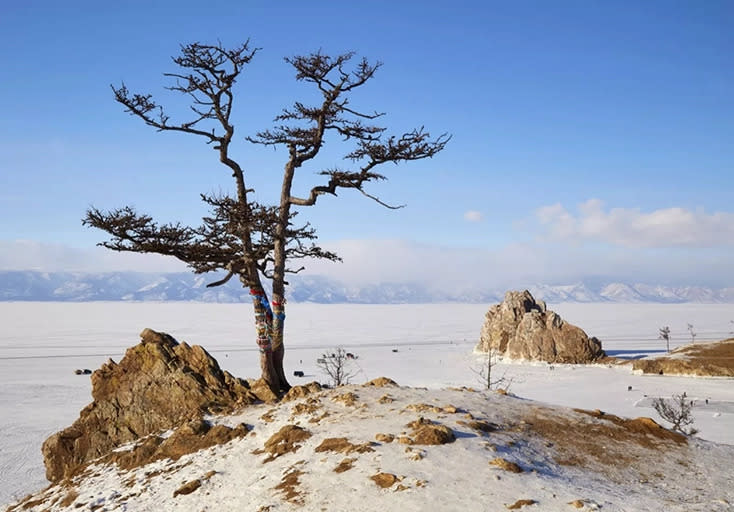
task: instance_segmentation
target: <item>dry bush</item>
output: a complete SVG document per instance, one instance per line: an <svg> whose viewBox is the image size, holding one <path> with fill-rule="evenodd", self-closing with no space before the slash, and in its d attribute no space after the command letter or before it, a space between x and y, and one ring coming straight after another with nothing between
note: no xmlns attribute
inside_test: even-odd
<svg viewBox="0 0 734 512"><path fill-rule="evenodd" d="M317 360L317 366L323 373L327 375L330 380L333 387L341 386L349 383L351 379L356 376L358 372L354 369L352 360L347 356L347 352L340 346L335 351L324 355Z"/></svg>
<svg viewBox="0 0 734 512"><path fill-rule="evenodd" d="M699 431L693 427L694 419L692 413L693 405L693 401L689 400L685 392L680 395L673 395L672 399L668 399L658 398L654 399L652 405L662 419L672 424L672 430L679 432L685 435L694 435Z"/></svg>
<svg viewBox="0 0 734 512"><path fill-rule="evenodd" d="M506 371L500 376L493 374L493 370L496 365L497 351L490 349L485 355L485 359L476 367L471 368L472 372L477 375L479 383L487 390L494 390L501 389L507 392L512 384L513 379L506 377Z"/></svg>

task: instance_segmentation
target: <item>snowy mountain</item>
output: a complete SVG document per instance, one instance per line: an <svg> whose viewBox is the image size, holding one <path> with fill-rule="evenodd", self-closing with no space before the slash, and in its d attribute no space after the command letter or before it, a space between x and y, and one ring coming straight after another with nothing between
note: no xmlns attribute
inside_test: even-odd
<svg viewBox="0 0 734 512"><path fill-rule="evenodd" d="M96 273L17 271L0 271L0 301L192 301L230 303L249 301L248 293L235 278L221 287L207 288L206 284L218 278L184 273L155 274L128 272ZM446 302L469 303L494 303L502 300L506 289L452 288L433 288L422 283L399 282L382 282L359 287L350 285L322 276L291 276L288 291L290 301L297 302L330 303L433 303ZM519 284L513 288L528 289L536 297L550 303L572 302L653 303L734 303L734 288L715 289L698 286L675 287L651 284L613 282L600 284L580 282L568 285Z"/></svg>

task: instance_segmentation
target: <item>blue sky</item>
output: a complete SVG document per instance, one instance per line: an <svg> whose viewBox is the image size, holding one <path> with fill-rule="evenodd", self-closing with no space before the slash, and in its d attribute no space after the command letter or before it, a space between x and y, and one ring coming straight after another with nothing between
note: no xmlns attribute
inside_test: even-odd
<svg viewBox="0 0 734 512"><path fill-rule="evenodd" d="M176 70L170 60L181 43L221 41L232 46L246 39L262 49L240 80L234 121L240 138L269 126L274 115L294 100L314 97L306 85L296 83L283 57L320 49L334 53L351 50L384 64L374 80L354 97L354 105L387 113L383 123L397 133L423 124L433 133L450 132L454 139L437 158L384 169L390 180L369 190L387 201L408 205L400 211L385 210L356 193L326 199L302 214L317 227L324 244L344 252L344 265L313 264L313 271L348 279L457 279L481 273L488 284L518 284L522 281L567 282L592 277L648 282L734 286L734 94L734 3L713 1L340 2L208 2L205 9L200 2L6 2L1 10L0 39L4 49L0 69L0 268L82 269L170 268L167 262L149 258L120 258L92 248L105 234L80 225L89 204L108 209L129 203L161 220L197 223L203 212L198 193L232 189L229 176L203 141L178 134L159 134L127 115L113 100L110 85L124 81L132 91L151 92L165 101L163 72ZM284 154L240 143L233 149L263 201L275 200ZM316 183L315 167L302 169L295 188L303 192ZM335 163L338 147L330 147L323 168Z"/></svg>

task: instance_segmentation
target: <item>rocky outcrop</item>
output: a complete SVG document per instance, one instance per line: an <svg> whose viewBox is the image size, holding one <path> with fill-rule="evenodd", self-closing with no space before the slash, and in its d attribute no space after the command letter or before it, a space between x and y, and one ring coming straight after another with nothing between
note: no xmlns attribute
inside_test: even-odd
<svg viewBox="0 0 734 512"><path fill-rule="evenodd" d="M632 361L633 369L648 374L683 375L707 376L734 377L734 338L717 342L693 344L677 348L670 353L660 357L649 357Z"/></svg>
<svg viewBox="0 0 734 512"><path fill-rule="evenodd" d="M153 434L147 437L128 450L115 450L98 460L105 463L115 463L122 469L131 469L143 466L157 460L168 459L174 461L185 455L216 445L223 444L237 438L243 437L249 433L250 429L246 424L240 424L233 428L223 425L211 425L202 419L197 419L180 426L171 433L166 432L166 436Z"/></svg>
<svg viewBox="0 0 734 512"><path fill-rule="evenodd" d="M54 482L72 474L78 466L104 455L121 445L150 434L169 429L199 418L206 413L224 412L257 400L246 382L220 369L218 363L202 347L179 343L167 334L145 329L141 334L142 342L128 349L119 364L110 360L91 375L93 402L84 408L73 425L49 437L44 443L42 449L47 478Z"/></svg>
<svg viewBox="0 0 734 512"><path fill-rule="evenodd" d="M535 300L528 290L522 292L514 291L507 292L502 303L492 306L485 316L485 321L482 327L477 350L486 352L491 350L514 359L536 360L557 363L589 363L605 356L600 341L595 338L589 338L583 330L565 321L555 312L548 310L544 302Z"/></svg>

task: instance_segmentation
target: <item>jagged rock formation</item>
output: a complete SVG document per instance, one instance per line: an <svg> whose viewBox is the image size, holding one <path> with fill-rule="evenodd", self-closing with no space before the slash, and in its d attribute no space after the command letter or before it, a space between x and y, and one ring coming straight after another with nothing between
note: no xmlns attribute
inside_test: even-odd
<svg viewBox="0 0 734 512"><path fill-rule="evenodd" d="M93 402L85 407L73 425L49 437L44 443L42 449L47 478L54 482L72 474L78 466L106 454L117 447L147 435L169 429L199 418L205 413L220 413L257 400L248 383L221 370L217 362L202 347L179 343L170 335L146 329L141 333L142 342L128 349L119 364L110 360L91 375Z"/></svg>
<svg viewBox="0 0 734 512"><path fill-rule="evenodd" d="M492 306L485 316L485 321L482 327L477 350L486 352L491 350L514 359L537 360L558 363L587 363L605 356L598 339L588 337L582 329L566 322L556 313L547 309L543 301L536 302L528 290L521 292L508 290L502 303Z"/></svg>

